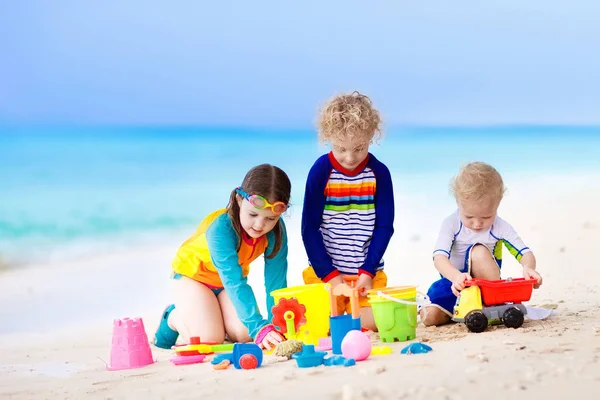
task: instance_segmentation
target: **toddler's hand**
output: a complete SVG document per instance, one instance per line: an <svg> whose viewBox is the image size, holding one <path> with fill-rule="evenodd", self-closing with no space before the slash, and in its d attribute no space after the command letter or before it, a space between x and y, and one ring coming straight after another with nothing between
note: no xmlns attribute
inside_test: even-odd
<svg viewBox="0 0 600 400"><path fill-rule="evenodd" d="M270 332L263 338L259 346L269 351L273 349L280 343L286 340L280 333L274 330Z"/></svg>
<svg viewBox="0 0 600 400"><path fill-rule="evenodd" d="M455 296L459 296L459 292L465 288L465 281L470 280L471 280L471 276L467 273L460 273L460 274L456 276L452 283L451 289Z"/></svg>
<svg viewBox="0 0 600 400"><path fill-rule="evenodd" d="M373 281L372 277L367 274L363 273L359 277L356 284L356 287L358 291L361 296L366 297L367 295L367 291L373 288Z"/></svg>
<svg viewBox="0 0 600 400"><path fill-rule="evenodd" d="M533 287L537 289L541 286L543 280L541 276L535 269L525 266L523 268L523 277L526 279L533 279L537 280L537 282Z"/></svg>

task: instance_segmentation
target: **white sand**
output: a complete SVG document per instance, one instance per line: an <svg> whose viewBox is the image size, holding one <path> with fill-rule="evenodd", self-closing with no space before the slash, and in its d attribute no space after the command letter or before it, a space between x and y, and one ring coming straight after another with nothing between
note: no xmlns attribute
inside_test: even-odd
<svg viewBox="0 0 600 400"><path fill-rule="evenodd" d="M169 362L173 352L151 348L158 363L140 369L117 372L107 372L101 359L108 362L113 318L143 316L149 338L153 335L161 310L169 300L168 274L171 257L182 238L174 238L172 243L58 265L42 265L0 274L1 329L0 344L0 398L36 399L40 398L234 398L239 398L430 399L530 398L559 399L578 395L593 399L600 388L600 270L595 256L600 238L600 175L527 178L510 185L510 191L500 209L501 216L513 224L537 256L539 270L544 278L544 285L534 293L530 304L556 307L557 314L544 321L529 321L519 330L495 327L481 334L470 334L463 325L455 324L437 328L418 328L417 340L425 341L434 348L429 354L408 356L398 353L407 343L395 343L393 355L374 357L351 368L333 367L298 369L293 361L268 365L254 371L214 371L209 363L176 367ZM444 188L440 188L438 200L422 196L397 196L396 232L385 258L390 285L415 284L423 291L437 277L430 255L441 218L452 211L453 205ZM291 248L289 285L301 284L300 272L306 261L298 230L299 209L289 222ZM250 278L263 305L261 264L255 262ZM519 276L519 264L506 258L502 276ZM395 186L398 193L404 193L400 179Z"/></svg>

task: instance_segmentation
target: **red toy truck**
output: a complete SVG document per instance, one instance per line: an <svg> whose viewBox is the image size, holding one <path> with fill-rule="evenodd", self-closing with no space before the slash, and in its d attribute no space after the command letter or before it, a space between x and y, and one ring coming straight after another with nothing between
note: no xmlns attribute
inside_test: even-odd
<svg viewBox="0 0 600 400"><path fill-rule="evenodd" d="M524 317L527 313L526 307L521 303L529 300L536 280L520 278L501 280L488 280L475 278L466 282L466 288L461 291L454 308L453 322L464 322L469 330L473 332L483 332L488 325L502 322L506 327L517 328L521 327L524 321Z"/></svg>

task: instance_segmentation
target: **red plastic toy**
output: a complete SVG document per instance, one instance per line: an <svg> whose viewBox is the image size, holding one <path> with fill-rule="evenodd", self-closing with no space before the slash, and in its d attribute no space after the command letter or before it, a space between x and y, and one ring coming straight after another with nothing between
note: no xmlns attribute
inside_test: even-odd
<svg viewBox="0 0 600 400"><path fill-rule="evenodd" d="M521 303L530 300L532 293L535 280L520 278L515 278L511 280L488 280L476 278L465 282L466 286L479 286L481 290L482 298L484 304L489 306L507 303Z"/></svg>
<svg viewBox="0 0 600 400"><path fill-rule="evenodd" d="M510 328L518 328L522 326L528 309L521 303L530 299L536 280L520 278L501 280L488 280L475 278L465 282L466 287L461 291L454 308L454 314L452 320L456 322L464 322L469 330L473 332L483 332L489 324L501 323Z"/></svg>

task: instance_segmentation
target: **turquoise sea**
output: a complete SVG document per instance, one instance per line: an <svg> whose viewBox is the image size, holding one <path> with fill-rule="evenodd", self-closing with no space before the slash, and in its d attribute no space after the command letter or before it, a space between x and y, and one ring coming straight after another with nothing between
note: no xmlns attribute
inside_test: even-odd
<svg viewBox="0 0 600 400"><path fill-rule="evenodd" d="M0 127L0 265L9 268L34 262L50 262L89 253L108 251L137 244L163 240L181 231L189 233L208 211L226 205L230 191L240 183L246 171L254 165L266 162L278 165L289 174L293 184L292 215L300 215L306 175L315 159L328 149L318 144L314 129L292 130L192 127ZM578 173L582 171L600 170L600 127L546 126L501 126L497 127L420 127L388 128L381 142L370 150L391 169L397 193L439 193L462 163L474 160L490 161L508 179L551 172Z"/></svg>

